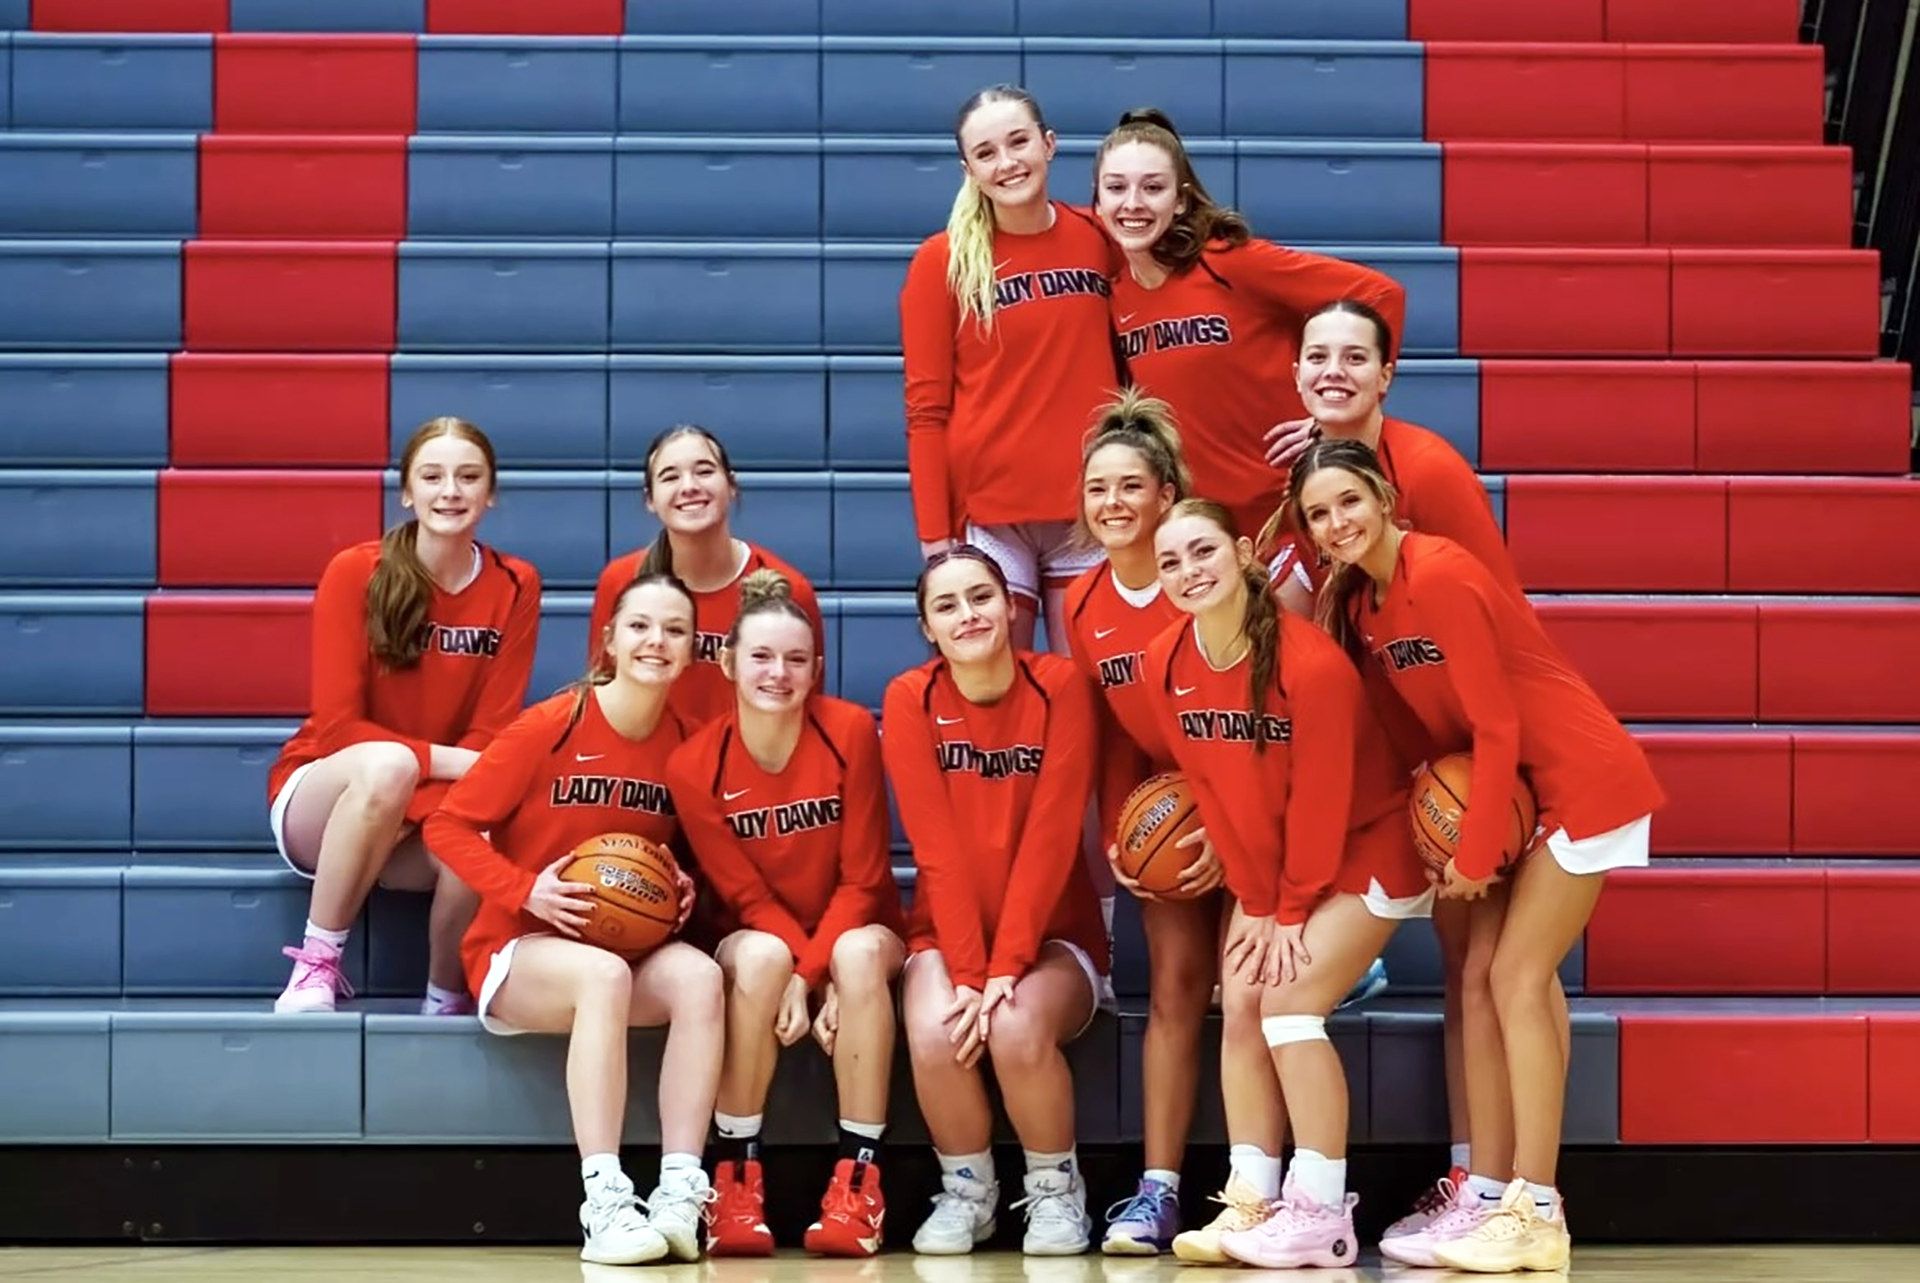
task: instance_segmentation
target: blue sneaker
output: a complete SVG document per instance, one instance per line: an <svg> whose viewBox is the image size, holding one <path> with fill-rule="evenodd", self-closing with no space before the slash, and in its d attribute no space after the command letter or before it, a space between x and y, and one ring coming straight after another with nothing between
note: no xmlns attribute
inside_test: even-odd
<svg viewBox="0 0 1920 1283"><path fill-rule="evenodd" d="M1345 1008L1379 995L1389 987L1389 980L1383 959L1376 958L1367 971L1355 984L1344 999L1338 1004L1338 1008Z"/></svg>
<svg viewBox="0 0 1920 1283"><path fill-rule="evenodd" d="M1107 1211L1108 1228L1101 1246L1104 1255L1153 1256L1170 1249L1173 1239L1181 1232L1182 1224L1178 1196L1173 1188L1159 1181L1142 1179L1135 1195L1114 1205Z"/></svg>

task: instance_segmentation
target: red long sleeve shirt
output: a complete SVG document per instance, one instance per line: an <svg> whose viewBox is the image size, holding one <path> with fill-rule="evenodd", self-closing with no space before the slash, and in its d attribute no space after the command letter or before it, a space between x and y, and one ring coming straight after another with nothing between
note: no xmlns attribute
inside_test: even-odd
<svg viewBox="0 0 1920 1283"><path fill-rule="evenodd" d="M1372 305L1389 321L1398 342L1404 328L1405 292L1391 277L1357 264L1255 240L1235 248L1216 241L1193 267L1148 290L1123 270L1114 283L1111 310L1131 379L1147 393L1169 402L1177 418L1196 493L1228 505L1248 537L1255 534L1284 498L1285 473L1265 463L1265 434L1274 425L1306 415L1293 375L1305 316L1325 303L1348 297Z"/></svg>
<svg viewBox="0 0 1920 1283"><path fill-rule="evenodd" d="M411 821L424 820L444 794L448 781L428 779L434 744L481 750L519 715L524 705L536 647L541 596L541 578L530 563L477 544L482 571L457 594L435 588L427 617L428 644L419 661L407 669L389 670L374 658L367 635L367 586L380 560L378 540L347 547L331 559L316 589L312 603L311 712L281 751L269 773L267 792L274 799L297 768L361 742L390 741L404 744L418 761L420 782L406 816Z"/></svg>
<svg viewBox="0 0 1920 1283"><path fill-rule="evenodd" d="M802 733L786 765L776 773L762 769L743 745L735 715L707 724L672 754L667 776L679 817L703 874L724 905L744 927L778 936L794 956L796 970L812 989L827 979L834 944L846 930L877 923L906 935L888 853L890 830L876 723L866 709L836 698L816 695L808 701Z"/></svg>
<svg viewBox="0 0 1920 1283"><path fill-rule="evenodd" d="M980 989L989 978L1024 976L1046 939L1060 938L1081 947L1104 975L1109 965L1104 921L1080 850L1083 822L1092 787L1096 716L1092 693L1067 659L1049 654L1017 653L1015 682L1004 697L987 707L962 696L941 659L907 671L889 683L883 707L883 754L919 875L908 929L911 950L940 949L954 984Z"/></svg>
<svg viewBox="0 0 1920 1283"><path fill-rule="evenodd" d="M741 584L747 575L761 569L775 570L790 583L793 601L802 608L813 623L816 654L825 653L824 626L815 590L807 579L775 555L751 543L746 563L738 577L719 589L694 593L696 634L692 664L673 685L670 698L672 708L689 723L698 726L725 716L734 708L734 692L721 667L720 659L725 639L739 615ZM614 559L605 567L598 580L588 631L588 662L591 667L602 652L602 638L620 594L643 569L648 551L644 548Z"/></svg>
<svg viewBox="0 0 1920 1283"><path fill-rule="evenodd" d="M1531 608L1515 598L1481 562L1459 545L1438 536L1412 532L1404 536L1389 592L1376 608L1371 591L1357 595L1355 618L1368 649L1405 705L1423 725L1434 753L1472 752L1471 799L1512 797L1523 769L1532 785L1547 832L1562 827L1576 840L1612 830L1656 810L1665 799L1642 750L1551 640ZM1455 864L1463 875L1479 879L1497 870L1508 821L1507 807L1468 805Z"/></svg>
<svg viewBox="0 0 1920 1283"><path fill-rule="evenodd" d="M687 729L669 708L645 741L628 740L608 723L595 696L586 698L578 722L569 728L576 697L570 690L534 705L483 750L480 759L450 791L422 829L426 846L482 899L462 944L462 962L472 993L478 994L493 955L512 938L556 929L524 909L539 872L587 839L608 832L633 833L664 845L672 842L679 830L665 772L670 753L683 742Z"/></svg>
<svg viewBox="0 0 1920 1283"><path fill-rule="evenodd" d="M1118 267L1117 251L1090 213L1055 201L1053 226L1038 234L995 233L996 299L990 331L966 316L947 283L948 239L944 230L923 242L910 264L900 298L909 474L918 536L925 542L956 536L967 520L984 525L1072 518L1081 439L1098 407L1112 396L1120 381L1107 309L1111 278Z"/></svg>

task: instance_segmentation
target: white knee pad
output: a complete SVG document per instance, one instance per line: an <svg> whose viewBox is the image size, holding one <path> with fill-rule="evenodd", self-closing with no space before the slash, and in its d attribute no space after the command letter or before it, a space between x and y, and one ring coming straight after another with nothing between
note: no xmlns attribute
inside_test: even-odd
<svg viewBox="0 0 1920 1283"><path fill-rule="evenodd" d="M1325 1028L1325 1017L1310 1015L1279 1015L1264 1017L1261 1022L1261 1029L1268 1047L1279 1047L1294 1043L1313 1041L1329 1041Z"/></svg>

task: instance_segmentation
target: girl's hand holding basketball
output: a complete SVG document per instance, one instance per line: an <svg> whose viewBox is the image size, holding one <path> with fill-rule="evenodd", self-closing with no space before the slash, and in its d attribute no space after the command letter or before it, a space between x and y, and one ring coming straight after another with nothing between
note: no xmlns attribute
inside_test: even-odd
<svg viewBox="0 0 1920 1283"><path fill-rule="evenodd" d="M1115 883L1125 889L1138 899L1145 901L1157 901L1158 897L1142 887L1140 883L1125 873L1119 862L1119 850L1117 844L1109 844L1106 854Z"/></svg>
<svg viewBox="0 0 1920 1283"><path fill-rule="evenodd" d="M1311 965L1311 959L1304 944L1304 923L1290 925L1276 924L1274 932L1266 983L1270 986L1282 983L1293 983L1303 968Z"/></svg>
<svg viewBox="0 0 1920 1283"><path fill-rule="evenodd" d="M692 878L676 865L674 869L675 882L679 892L679 906L675 930L683 929L690 916L696 901L697 888Z"/></svg>
<svg viewBox="0 0 1920 1283"><path fill-rule="evenodd" d="M1205 827L1200 827L1182 838L1175 844L1177 848L1200 847L1199 857L1181 873L1177 889L1182 898L1191 898L1208 893L1224 884L1224 867L1218 857L1214 847L1207 838Z"/></svg>
<svg viewBox="0 0 1920 1283"><path fill-rule="evenodd" d="M831 1057L836 1042L839 1022L837 992L830 980L825 988L820 1011L813 1019L812 1030L816 1042L824 1053Z"/></svg>
<svg viewBox="0 0 1920 1283"><path fill-rule="evenodd" d="M1449 860L1446 866L1439 895L1447 899L1476 900L1484 897L1500 876L1496 873L1482 879L1470 879L1459 873L1455 861Z"/></svg>
<svg viewBox="0 0 1920 1283"><path fill-rule="evenodd" d="M1236 905L1223 950L1223 969L1251 986L1265 983L1267 964L1275 924L1272 918L1255 918L1247 915Z"/></svg>
<svg viewBox="0 0 1920 1283"><path fill-rule="evenodd" d="M553 926L568 938L579 938L591 915L595 898L595 889L590 883L562 882L560 872L578 857L570 853L562 856L540 872L524 906L528 912Z"/></svg>
<svg viewBox="0 0 1920 1283"><path fill-rule="evenodd" d="M808 1006L808 985L800 975L792 975L787 983L774 1021L774 1032L782 1047L792 1046L807 1033L811 1022Z"/></svg>
<svg viewBox="0 0 1920 1283"><path fill-rule="evenodd" d="M983 993L979 1016L979 1035L983 1043L989 1035L989 1020L991 1013L1001 1005L1012 1005L1016 980L1012 977L996 977L989 979Z"/></svg>
<svg viewBox="0 0 1920 1283"><path fill-rule="evenodd" d="M954 1000L942 1017L942 1023L950 1026L949 1042L955 1047L955 1059L962 1067L971 1068L978 1060L985 1046L980 1027L980 1011L983 1000L982 994L968 986L956 986Z"/></svg>

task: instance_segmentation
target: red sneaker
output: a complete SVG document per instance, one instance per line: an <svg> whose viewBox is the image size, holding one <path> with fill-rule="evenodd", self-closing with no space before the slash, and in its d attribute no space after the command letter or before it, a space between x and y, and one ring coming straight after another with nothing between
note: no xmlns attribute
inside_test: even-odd
<svg viewBox="0 0 1920 1283"><path fill-rule="evenodd" d="M713 1257L761 1257L773 1255L775 1248L774 1238L764 1220L764 1184L761 1165L757 1159L719 1163L715 1170L714 1186L716 1197L713 1205L709 1232L708 1254Z"/></svg>
<svg viewBox="0 0 1920 1283"><path fill-rule="evenodd" d="M820 1218L806 1230L804 1245L807 1251L831 1257L866 1258L877 1254L882 1246L885 1206L878 1166L844 1157L837 1162L830 1185L822 1200Z"/></svg>

